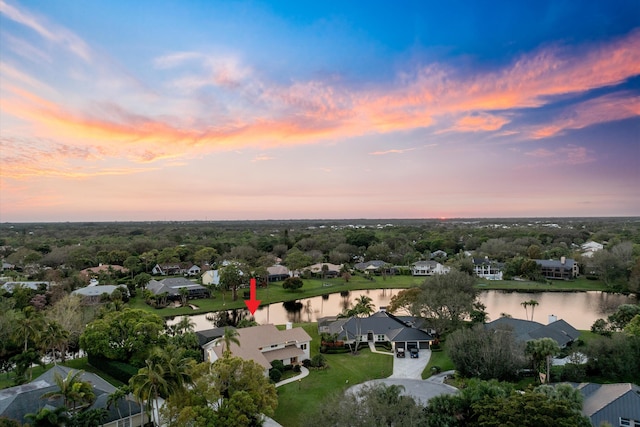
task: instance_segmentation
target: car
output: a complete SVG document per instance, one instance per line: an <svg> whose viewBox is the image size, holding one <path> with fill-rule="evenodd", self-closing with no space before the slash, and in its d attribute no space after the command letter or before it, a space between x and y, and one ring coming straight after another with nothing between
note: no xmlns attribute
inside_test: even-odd
<svg viewBox="0 0 640 427"><path fill-rule="evenodd" d="M404 348L398 348L396 351L396 356L399 358L404 358L405 356L405 352Z"/></svg>
<svg viewBox="0 0 640 427"><path fill-rule="evenodd" d="M418 358L419 356L419 350L416 348L411 348L410 351L410 357L413 358Z"/></svg>

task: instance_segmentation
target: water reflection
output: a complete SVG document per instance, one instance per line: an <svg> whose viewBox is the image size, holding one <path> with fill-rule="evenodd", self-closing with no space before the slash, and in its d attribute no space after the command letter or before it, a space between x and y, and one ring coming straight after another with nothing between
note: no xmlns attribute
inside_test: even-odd
<svg viewBox="0 0 640 427"><path fill-rule="evenodd" d="M534 320L546 325L549 315L555 315L559 319L564 319L578 329L589 329L595 320L606 317L615 311L619 305L627 303L637 304L636 298L617 294L610 294L599 292L541 292L537 293L494 291L481 291L479 299L487 308L489 320L495 320L503 313L508 314L515 318L531 318L531 307L527 307L528 311L525 315L525 308L520 304L524 301L535 300L539 303L534 310ZM285 324L287 322L310 322L326 316L334 316L351 307L351 303L362 295L371 297L376 310L389 305L391 299L401 289L381 289L377 290L348 291L282 303L259 307L255 314L255 320L259 323ZM191 318L196 324L196 330L211 329L212 323L206 320L205 315L196 315ZM170 323L177 322L178 318Z"/></svg>

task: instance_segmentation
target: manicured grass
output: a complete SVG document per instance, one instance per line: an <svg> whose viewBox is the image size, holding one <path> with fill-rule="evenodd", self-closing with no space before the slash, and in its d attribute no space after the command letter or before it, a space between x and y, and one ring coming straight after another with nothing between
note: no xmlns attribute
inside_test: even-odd
<svg viewBox="0 0 640 427"><path fill-rule="evenodd" d="M422 373L422 378L424 379L429 378L432 374L430 369L434 366L438 366L442 372L456 369L448 354L443 345L442 350L443 351L431 352L431 357L428 364L425 368Z"/></svg>
<svg viewBox="0 0 640 427"><path fill-rule="evenodd" d="M549 292L560 291L564 292L571 291L606 291L607 289L602 282L595 280L589 280L585 278L576 278L578 279L568 281L560 280L556 280L544 282L518 281L511 280L497 281L490 281L479 279L477 287L483 290L495 290L532 291L544 291Z"/></svg>
<svg viewBox="0 0 640 427"><path fill-rule="evenodd" d="M386 355L372 353L367 349L363 349L355 357L349 353L325 355L329 368L322 370L311 370L310 375L299 382L295 382L278 388L279 405L273 418L285 427L305 426L304 417L318 409L323 403L324 399L334 393L340 393L348 387L368 380L387 377L391 375L393 370L393 357ZM320 342L316 323L294 325L304 328L312 338L311 351L311 356L318 353Z"/></svg>

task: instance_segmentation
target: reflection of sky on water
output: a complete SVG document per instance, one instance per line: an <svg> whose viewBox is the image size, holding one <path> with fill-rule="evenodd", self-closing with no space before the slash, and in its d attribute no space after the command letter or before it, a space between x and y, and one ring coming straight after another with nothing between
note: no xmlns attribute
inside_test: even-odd
<svg viewBox="0 0 640 427"><path fill-rule="evenodd" d="M609 294L598 292L545 292L535 293L492 291L482 291L479 300L486 305L490 320L496 320L503 312L515 318L531 318L531 306L526 309L520 304L524 301L535 300L539 303L534 309L534 320L546 325L549 315L555 315L559 319L563 319L578 329L589 329L595 320L608 316L622 303L638 303L635 298L617 294ZM282 303L275 303L268 307L262 306L255 313L255 320L261 324L270 323L279 324L315 321L319 318L327 316L334 316L349 308L358 297L365 295L372 298L376 312L380 307L388 306L391 298L398 293L400 289L348 291ZM196 330L210 329L213 325L202 315L196 315L191 317L196 324Z"/></svg>

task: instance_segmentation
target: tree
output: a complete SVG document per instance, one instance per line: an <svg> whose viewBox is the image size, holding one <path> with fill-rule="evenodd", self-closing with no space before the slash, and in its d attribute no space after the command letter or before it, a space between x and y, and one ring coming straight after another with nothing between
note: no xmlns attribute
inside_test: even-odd
<svg viewBox="0 0 640 427"><path fill-rule="evenodd" d="M195 252L194 256L194 260L200 265L212 264L216 260L219 255L216 249L209 247L205 247Z"/></svg>
<svg viewBox="0 0 640 427"><path fill-rule="evenodd" d="M69 332L63 329L61 325L55 321L48 321L46 324L46 328L40 340L40 342L42 349L45 353L50 349L54 364L57 364L56 350L60 352L63 362L65 358L66 349L69 338Z"/></svg>
<svg viewBox="0 0 640 427"><path fill-rule="evenodd" d="M193 384L180 396L170 395L162 408L163 422L169 427L181 427L187 425L194 427L206 427L214 425L245 427L260 425L262 414L272 416L277 406L277 394L275 388L264 375L264 369L255 362L233 357L224 357L211 364L206 362L194 366L191 370Z"/></svg>
<svg viewBox="0 0 640 427"><path fill-rule="evenodd" d="M84 371L79 371L69 371L66 377L62 377L58 372L54 372L54 381L58 387L57 391L48 392L42 395L42 398L53 399L62 398L64 407L68 409L71 414L81 409L92 405L96 398L92 384L81 379Z"/></svg>
<svg viewBox="0 0 640 427"><path fill-rule="evenodd" d="M450 273L436 275L424 282L416 299L411 305L410 311L430 320L438 332L444 332L456 329L472 311L477 295L477 291L474 287L476 279L466 274L452 269Z"/></svg>
<svg viewBox="0 0 640 427"><path fill-rule="evenodd" d="M531 306L532 312L531 317L531 321L533 321L534 315L534 310L537 305L539 305L538 301L532 299L525 301L521 302L521 304L525 309L526 319L529 320L529 318L527 308L529 306Z"/></svg>
<svg viewBox="0 0 640 427"><path fill-rule="evenodd" d="M640 337L624 334L616 333L609 337L603 337L589 342L584 352L588 356L587 367L588 372L592 375L596 375L610 382L632 382L636 383L640 381L638 373L640 372Z"/></svg>
<svg viewBox="0 0 640 427"><path fill-rule="evenodd" d="M155 348L145 362L145 367L141 368L128 382L137 401L144 405L146 411L156 425L158 421L156 415L157 410L156 403L159 397L168 398L172 396L181 396L192 382L191 371L193 364L191 360L184 357L184 350L170 346L166 348Z"/></svg>
<svg viewBox="0 0 640 427"><path fill-rule="evenodd" d="M33 307L29 306L22 309L22 317L19 321L17 327L14 331L17 339L21 338L24 343L24 351L27 352L29 343L35 343L39 337L45 324L44 318L41 313L36 311Z"/></svg>
<svg viewBox="0 0 640 427"><path fill-rule="evenodd" d="M510 380L515 378L519 369L525 367L524 346L516 341L512 331L508 329L501 329L495 330L487 329L482 325L478 325L470 329L464 328L456 330L448 336L446 343L448 353L459 374L465 377L475 377L486 380L492 379L505 380Z"/></svg>
<svg viewBox="0 0 640 427"><path fill-rule="evenodd" d="M223 337L222 336L224 346L223 349L223 355L226 357L230 357L231 353L230 345L233 343L240 347L239 335L238 331L234 328L225 327Z"/></svg>
<svg viewBox="0 0 640 427"><path fill-rule="evenodd" d="M639 337L640 337L640 314L639 314L635 316L628 322L624 329L625 333L632 336Z"/></svg>
<svg viewBox="0 0 640 427"><path fill-rule="evenodd" d="M640 315L640 305L630 304L622 304L617 308L615 312L608 317L609 323L614 330L623 330L626 326L635 316Z"/></svg>
<svg viewBox="0 0 640 427"><path fill-rule="evenodd" d="M115 360L140 364L146 357L150 349L157 345L161 345L166 338L161 334L164 330L164 320L159 316L146 310L126 308L124 310L106 313L103 317L95 320L89 324L80 338L80 345L90 355Z"/></svg>
<svg viewBox="0 0 640 427"><path fill-rule="evenodd" d="M242 273L239 268L235 263L231 263L221 268L220 277L220 286L224 289L232 291L232 297L233 301L237 301L237 289L240 284L242 284Z"/></svg>
<svg viewBox="0 0 640 427"><path fill-rule="evenodd" d="M304 283L300 277L287 277L283 282L283 288L292 291L294 291L302 287Z"/></svg>
<svg viewBox="0 0 640 427"><path fill-rule="evenodd" d="M525 427L552 426L559 427L591 427L590 419L574 408L574 403L563 399L551 398L544 394L539 392L528 390L523 393L513 392L507 397L498 397L479 401L471 405L477 416L479 426L486 427L518 426Z"/></svg>
<svg viewBox="0 0 640 427"><path fill-rule="evenodd" d="M25 415L25 419L27 419L32 427L63 427L67 425L69 421L69 417L67 413L67 408L61 406L54 409L43 408L36 413L29 413Z"/></svg>
<svg viewBox="0 0 640 427"><path fill-rule="evenodd" d="M525 353L531 357L534 368L540 372L542 372L543 364L546 360L545 379L543 382L550 382L550 357L556 354L560 351L560 349L557 342L551 338L541 338L535 340L527 341L525 349Z"/></svg>
<svg viewBox="0 0 640 427"><path fill-rule="evenodd" d="M304 415L304 425L311 427L331 426L336 427L370 427L399 426L406 425L410 426L425 425L421 406L411 397L402 395L405 387L397 385L376 384L369 386L365 386L354 393L346 391L342 394L336 394L327 398L316 414Z"/></svg>

